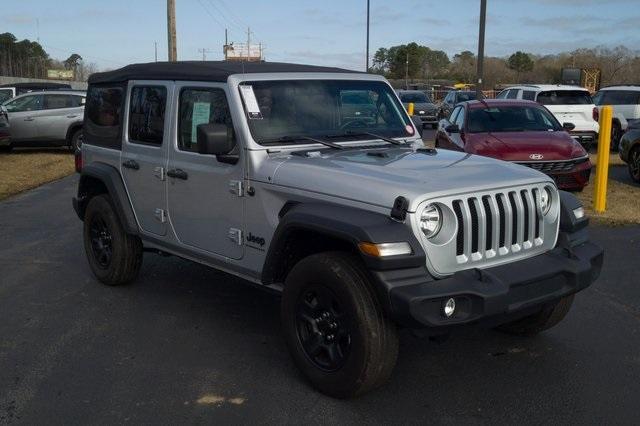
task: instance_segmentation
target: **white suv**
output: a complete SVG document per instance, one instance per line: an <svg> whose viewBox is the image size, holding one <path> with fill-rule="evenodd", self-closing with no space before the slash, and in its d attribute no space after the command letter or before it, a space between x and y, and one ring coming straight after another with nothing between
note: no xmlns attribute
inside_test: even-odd
<svg viewBox="0 0 640 426"><path fill-rule="evenodd" d="M539 85L523 85L507 88L498 94L497 99L521 99L535 101L545 106L557 118L560 123L571 123L576 127L570 132L571 136L587 148L593 144L597 143L597 136L599 131L598 118L598 111L588 91L582 87L566 85L559 85L541 84Z"/></svg>
<svg viewBox="0 0 640 426"><path fill-rule="evenodd" d="M613 148L617 148L622 135L629 125L635 122L640 122L640 86L621 85L607 87L600 89L593 98L595 104L599 110L605 105L611 105L613 108L612 137L611 143Z"/></svg>

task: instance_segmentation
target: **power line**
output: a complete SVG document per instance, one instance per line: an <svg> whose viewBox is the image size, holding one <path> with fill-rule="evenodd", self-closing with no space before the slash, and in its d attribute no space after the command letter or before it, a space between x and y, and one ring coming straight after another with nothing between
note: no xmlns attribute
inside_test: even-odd
<svg viewBox="0 0 640 426"><path fill-rule="evenodd" d="M225 9L227 10L228 14L232 19L238 23L240 28L245 28L249 26L246 22L243 21L239 18L235 14L223 0L219 0L220 5Z"/></svg>
<svg viewBox="0 0 640 426"><path fill-rule="evenodd" d="M90 59L98 60L100 61L113 63L119 65L125 65L125 62L117 61L109 59L98 57L91 55L84 55L83 53L83 57ZM70 54L77 53L71 50L58 48L50 45L45 45L43 44L42 46L47 49L63 52L67 54Z"/></svg>
<svg viewBox="0 0 640 426"><path fill-rule="evenodd" d="M198 0L198 2L208 15L222 28L224 28L227 26L226 25L219 21L209 10L201 0Z"/></svg>
<svg viewBox="0 0 640 426"><path fill-rule="evenodd" d="M210 4L222 17L230 26L234 26L239 29L241 29L244 27L239 24L228 18L226 14L219 8L215 4L212 0L208 0L208 4Z"/></svg>

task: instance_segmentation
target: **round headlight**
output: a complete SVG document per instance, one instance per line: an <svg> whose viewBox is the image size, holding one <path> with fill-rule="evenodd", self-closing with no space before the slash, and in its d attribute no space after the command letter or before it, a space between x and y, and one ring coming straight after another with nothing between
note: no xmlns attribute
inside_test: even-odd
<svg viewBox="0 0 640 426"><path fill-rule="evenodd" d="M545 187L543 191L540 194L540 205L542 212L542 213L546 215L549 211L551 206L552 195L551 190L547 187Z"/></svg>
<svg viewBox="0 0 640 426"><path fill-rule="evenodd" d="M440 209L437 205L433 204L428 204L424 209L420 217L420 227L422 231L427 238L431 238L438 234L442 226L442 213Z"/></svg>

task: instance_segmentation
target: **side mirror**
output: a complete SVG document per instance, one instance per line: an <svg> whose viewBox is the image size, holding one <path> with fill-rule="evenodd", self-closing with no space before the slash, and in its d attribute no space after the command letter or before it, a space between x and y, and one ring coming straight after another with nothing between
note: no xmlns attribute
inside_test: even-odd
<svg viewBox="0 0 640 426"><path fill-rule="evenodd" d="M575 125L574 124L569 122L566 122L562 124L563 129L567 131L571 131L575 129Z"/></svg>
<svg viewBox="0 0 640 426"><path fill-rule="evenodd" d="M417 116L411 116L412 123L413 123L417 130L419 135L422 136L423 132L423 124L421 119Z"/></svg>
<svg viewBox="0 0 640 426"><path fill-rule="evenodd" d="M217 156L219 161L226 162L232 162L233 158L237 162L238 157L229 155L232 152L236 145L233 128L223 124L214 124L209 123L205 124L201 124L197 126L197 141L198 153Z"/></svg>
<svg viewBox="0 0 640 426"><path fill-rule="evenodd" d="M460 131L459 126L456 124L450 124L445 127L445 131L448 133L459 133Z"/></svg>

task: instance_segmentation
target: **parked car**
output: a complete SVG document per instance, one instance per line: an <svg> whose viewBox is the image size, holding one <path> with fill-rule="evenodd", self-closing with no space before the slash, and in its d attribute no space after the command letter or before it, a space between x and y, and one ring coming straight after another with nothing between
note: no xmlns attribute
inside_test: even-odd
<svg viewBox="0 0 640 426"><path fill-rule="evenodd" d="M561 123L544 107L530 100L488 100L463 102L455 107L450 117L441 121L436 137L436 146L495 158L520 164L540 171L552 177L560 189L571 190L582 190L588 183L592 165L586 150L567 133L573 128L573 123Z"/></svg>
<svg viewBox="0 0 640 426"><path fill-rule="evenodd" d="M636 121L631 123L621 138L619 148L619 155L622 160L627 163L630 176L635 182L640 183L640 121Z"/></svg>
<svg viewBox="0 0 640 426"><path fill-rule="evenodd" d="M438 114L439 120L450 116L452 110L458 103L477 99L477 93L473 91L452 90L447 93L440 105Z"/></svg>
<svg viewBox="0 0 640 426"><path fill-rule="evenodd" d="M613 150L617 149L623 133L629 125L640 121L640 86L625 85L619 86L611 86L600 89L593 97L594 102L600 112L603 105L611 105L613 109L613 114L611 144Z"/></svg>
<svg viewBox="0 0 640 426"><path fill-rule="evenodd" d="M371 94L361 91L342 91L340 100L342 107L342 111L345 117L347 117L352 120L362 121L366 123L375 123L376 119L377 109L375 102L370 95Z"/></svg>
<svg viewBox="0 0 640 426"><path fill-rule="evenodd" d="M0 85L0 104L18 95L34 91L53 90L62 90L64 89L71 90L70 84L49 82L31 82L27 83L12 83Z"/></svg>
<svg viewBox="0 0 640 426"><path fill-rule="evenodd" d="M588 240L586 217L579 201L572 194L558 190L552 179L536 170L481 156L425 148L416 128L388 82L381 76L332 68L267 62L179 62L138 64L90 76L78 191L72 203L83 224L84 246L90 269L106 285L123 285L136 279L145 251L175 255L228 272L264 288L281 292L281 320L285 339L296 365L318 390L335 397L353 397L383 384L393 371L398 351L397 326L422 330L424 334L441 335L468 325L501 326L503 330L526 335L541 332L562 320L569 311L575 293L589 286L600 273L603 251ZM375 99L376 121L362 121L341 110L342 93L356 91Z"/></svg>
<svg viewBox="0 0 640 426"><path fill-rule="evenodd" d="M43 92L31 92L18 96L3 103L8 113L8 117L11 128L11 140L9 148L30 146L68 146L73 149L78 148L82 142L82 130L86 93L77 91L45 91Z"/></svg>
<svg viewBox="0 0 640 426"><path fill-rule="evenodd" d="M589 92L585 89L577 86L541 84L539 85L523 85L511 87L504 90L497 95L496 99L518 99L535 101L547 107L561 123L570 122L574 124L575 128L569 134L588 149L593 145L597 144L599 128L598 121L598 112Z"/></svg>
<svg viewBox="0 0 640 426"><path fill-rule="evenodd" d="M414 115L419 118L423 125L431 125L433 129L437 128L438 120L437 113L438 115L438 108L423 91L415 90L397 90L398 96L406 109L410 103L414 103Z"/></svg>
<svg viewBox="0 0 640 426"><path fill-rule="evenodd" d="M9 150L10 144L10 131L8 119L6 110L0 106L0 152Z"/></svg>

